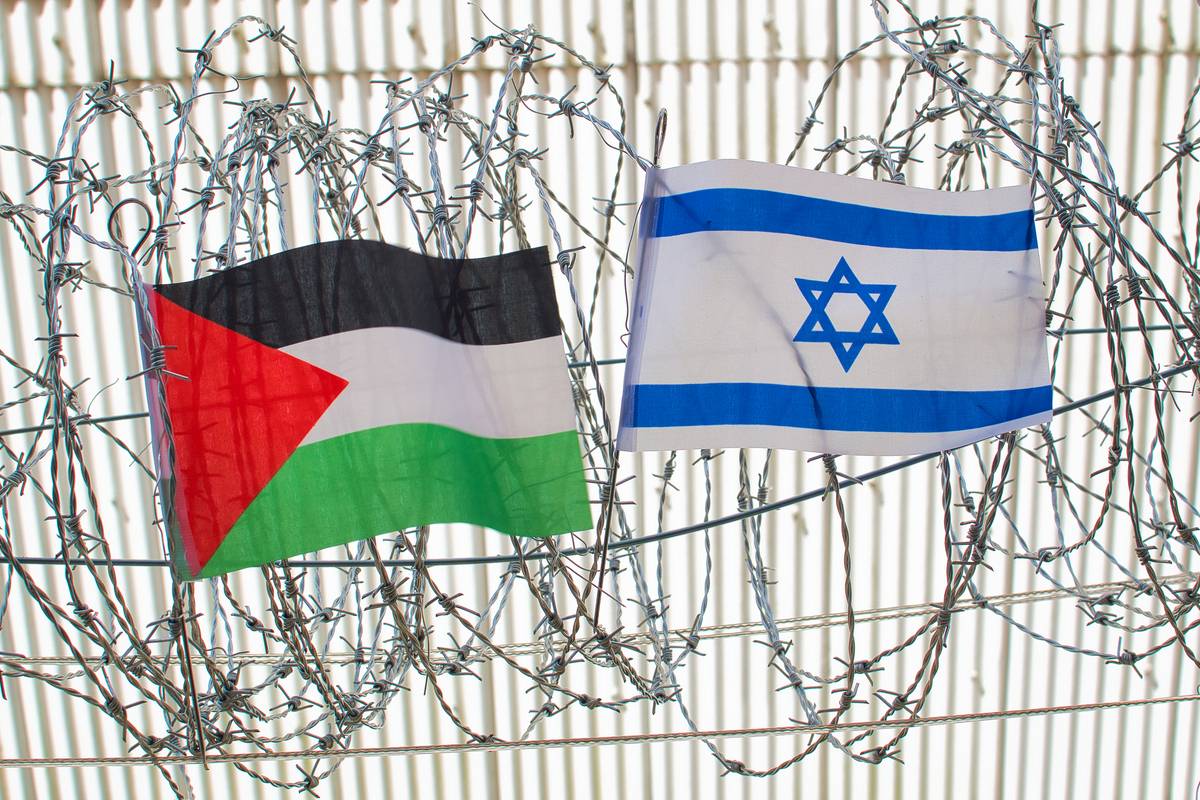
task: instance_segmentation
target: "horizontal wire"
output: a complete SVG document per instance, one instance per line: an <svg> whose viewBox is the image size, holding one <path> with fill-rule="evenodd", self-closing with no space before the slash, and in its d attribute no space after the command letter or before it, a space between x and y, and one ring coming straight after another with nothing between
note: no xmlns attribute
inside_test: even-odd
<svg viewBox="0 0 1200 800"><path fill-rule="evenodd" d="M1016 709L1009 709L912 718L813 725L804 724L755 728L625 734L605 736L543 739L538 740L453 743L344 748L336 751L314 749L269 753L255 752L210 754L203 759L193 756L160 756L153 758L142 756L20 758L0 759L0 769L112 767L167 765L209 765L222 763L271 762L308 759L432 755L442 754L556 749L569 747L678 742L691 740L819 735L850 731L919 728L950 724L1054 715L1200 701L1200 694L1183 695Z"/></svg>
<svg viewBox="0 0 1200 800"><path fill-rule="evenodd" d="M84 416L73 419L72 423L76 425L94 425L115 422L149 418L148 412L130 412L130 413L102 416ZM52 422L0 431L0 437L14 435L40 432L52 430L55 426Z"/></svg>
<svg viewBox="0 0 1200 800"><path fill-rule="evenodd" d="M962 606L961 610L976 610L985 606L1008 606L1060 599L1078 599L1079 594L1108 593L1116 590L1140 588L1136 581L1110 581L1062 589L1056 588L997 594L969 601ZM855 610L856 623L889 621L933 613L941 607L932 602ZM25 666L49 665L106 664L109 659L99 656L27 656L0 654L0 665L11 664ZM777 626L780 631L812 630L846 625L846 615L840 612L827 612L821 614L777 619ZM694 633L701 642L758 634L762 632L761 620L703 626ZM539 641L525 641L480 648L480 653L486 656L498 649L509 655L525 655L543 651L546 643ZM275 664L284 653L243 654L229 655L229 660L238 665ZM346 664L363 662L363 654L343 650L322 656L326 664ZM1160 576L1159 582L1164 585L1194 581L1198 576L1193 573L1178 573L1170 576ZM636 634L619 638L622 644L638 644L651 642L653 638L647 634ZM691 628L677 628L669 631L672 635L689 636L694 632ZM375 660L384 661L389 657L386 653L379 653Z"/></svg>
<svg viewBox="0 0 1200 800"><path fill-rule="evenodd" d="M609 544L610 552L662 541L705 530L709 530L826 496L828 486L823 487L711 520L639 537L612 540ZM584 546L551 553L544 551L507 555L423 559L421 563L428 567L516 563L523 559L527 561L594 554L595 546ZM1055 407L1051 415L1056 416L1111 398L1120 391L1143 387L1194 369L1200 362L1190 361L1166 370L1153 372L1148 376L1129 383L1119 389L1110 389ZM66 562L61 557L29 556L15 559L25 566L91 565L113 567L167 567L171 563L165 559L140 558L86 559L73 558ZM910 457L879 468L842 479L837 486L843 490L936 458L939 451ZM344 569L373 566L376 562L362 559L287 560L288 566ZM411 559L382 559L384 567L412 567L415 562ZM0 564L8 564L8 558L0 555Z"/></svg>

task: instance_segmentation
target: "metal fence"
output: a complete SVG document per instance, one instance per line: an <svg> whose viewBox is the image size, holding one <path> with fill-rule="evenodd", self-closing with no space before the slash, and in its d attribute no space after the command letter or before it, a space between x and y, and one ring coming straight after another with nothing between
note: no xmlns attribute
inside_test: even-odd
<svg viewBox="0 0 1200 800"><path fill-rule="evenodd" d="M354 743L394 757L349 759L321 787L335 795L379 791L435 796L469 793L651 796L700 795L938 796L1184 795L1196 789L1200 719L1192 702L1121 706L1197 693L1196 672L1181 654L1136 671L1071 654L1020 633L1013 621L1053 640L1119 653L1118 632L1084 626L1072 592L1053 589L1019 561L1007 560L980 581L992 608L962 613L940 687L899 761L862 765L828 750L764 783L725 775L676 715L641 705L612 715L565 713L548 722L545 736L564 740L536 748L438 752L436 745L460 741L429 697L401 697L382 731L361 733ZM627 101L629 141L647 153L658 108L670 110L664 164L728 156L783 162L804 129L823 145L881 125L908 57L898 48L880 48L856 60L833 84L814 128L809 108L839 58L880 31L868 4L854 2L596 3L482 3L484 13L512 28L531 24L605 65ZM108 77L110 58L129 83L190 81L195 55L178 53L244 13L262 16L294 37L317 95L341 124L369 128L384 90L372 80L429 76L491 30L481 11L462 4L312 1L289 3L18 2L6 5L0 26L0 140L37 153L51 152L67 103L80 86ZM1139 187L1155 175L1162 145L1177 131L1200 58L1200 7L1192 3L1040 3L1039 19L1061 21L1062 64L1081 104L1099 120L1122 186ZM776 761L805 745L799 734L776 731L801 711L773 701L778 686L766 684L768 657L736 529L714 530L710 550L696 535L674 538L663 555L670 595L682 605L701 594L706 557L715 564L710 612L688 687L700 730L721 731L732 759ZM857 559L853 568L860 633L871 653L910 632L907 622L929 612L944 568L937 472L930 461L845 493ZM0 706L0 760L14 762L0 776L10 796L164 795L164 785L143 766L15 766L18 758L112 759L126 749L104 716L34 683L6 680L7 701ZM769 581L780 627L794 647L827 664L843 650L844 638L837 514L816 498L764 517L763 547L777 571ZM732 453L711 463L712 507L696 466L670 500L665 525L656 520L665 466L660 456L642 456L630 469L633 528L650 532L739 511L737 462ZM603 225L608 148L539 121L538 134L568 154L544 163L545 182L567 189L562 204ZM140 370L127 309L116 302L75 314L74 324L93 333L74 355L93 374L115 379ZM145 536L151 486L119 478L131 467L126 454L113 451L101 465L121 525L108 536L125 559L159 559L158 542ZM5 345L19 364L39 360L31 298L41 277L4 268ZM50 670L74 663L32 609L14 600L0 634L0 646ZM507 680L485 663L488 692L455 685L451 701L508 728L524 728L522 703L495 690ZM235 74L265 75L241 87L250 96L270 95L298 76L288 61L265 56L237 33ZM1105 389L1105 357L1098 346L1077 345L1059 368L1063 385L1079 398ZM775 470L770 497L797 497L825 486L824 467L797 456ZM464 70L458 90L482 117L506 68L502 59L483 59ZM1020 494L1000 544L1017 552L1019 529L1037 529L1052 512L1040 494ZM596 356L620 357L623 307L610 291L601 295ZM186 768L198 795L252 790L227 764ZM138 385L121 381L97 395L90 414L120 416L145 407ZM1031 34L1030 9L1000 2L972 4L1011 39ZM1196 196L1193 171L1173 194L1161 183L1142 202L1161 214L1170 237L1176 209ZM26 556L53 552L44 524L17 512L13 526ZM170 605L165 582L127 567L127 586L161 609ZM104 162L135 169L139 157L129 137L103 134ZM495 541L474 533L447 542L439 554L451 557L493 554ZM547 96L560 96L583 76L555 64L536 74ZM4 188L40 182L26 160L1 160ZM1088 593L1120 590L1128 577L1105 565L1089 572ZM480 565L455 573L478 593L493 585L505 567ZM534 633L509 616L496 633L518 653ZM910 184L935 186L943 165L916 162L906 168ZM0 416L4 430L35 427L40 421L18 406ZM5 264L23 264L20 242L4 227L0 247ZM135 418L111 423L128 441L145 444L144 422ZM1195 457L1175 466L1185 495L1196 497ZM1193 454L1195 435L1184 425L1170 432L1176 455ZM411 230L385 215L378 234L411 245ZM619 186L619 202L636 203L641 183L632 169ZM853 475L888 466L882 459L855 459L839 467ZM950 3L917 3L922 18L964 12ZM218 142L229 117L196 120ZM855 153L834 147L829 166L847 170ZM603 379L611 397L619 392L618 373L608 364ZM281 780L296 778L294 764L268 764ZM1083 314L1070 322L1079 333L1100 322ZM150 132L160 153L171 146L161 128ZM799 163L811 167L827 156L807 151ZM917 656L901 652L896 666L902 674ZM986 72L987 61L966 56L967 68ZM1091 422L1082 418L1066 431L1079 437ZM621 282L610 262L600 281ZM1151 408L1143 402L1139 420L1152 424ZM567 247L589 243L568 231ZM1114 703L1112 711L1073 708ZM0 372L7 388L21 377Z"/></svg>

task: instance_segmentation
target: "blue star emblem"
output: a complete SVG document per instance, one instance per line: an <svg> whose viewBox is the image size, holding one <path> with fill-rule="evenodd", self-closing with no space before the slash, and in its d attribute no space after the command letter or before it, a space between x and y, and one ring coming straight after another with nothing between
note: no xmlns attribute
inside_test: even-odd
<svg viewBox="0 0 1200 800"><path fill-rule="evenodd" d="M883 312L895 291L896 284L865 284L859 281L843 256L839 261L828 280L822 281L796 277L795 281L811 310L792 341L799 342L825 342L831 345L845 372L849 372L863 347L868 344L899 345L899 340ZM838 331L828 315L827 306L834 294L857 294L868 310L867 316L859 331Z"/></svg>

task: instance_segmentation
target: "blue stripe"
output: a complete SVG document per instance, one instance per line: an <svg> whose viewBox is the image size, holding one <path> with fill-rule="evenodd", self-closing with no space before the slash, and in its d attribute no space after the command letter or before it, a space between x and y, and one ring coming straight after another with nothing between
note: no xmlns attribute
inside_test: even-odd
<svg viewBox="0 0 1200 800"><path fill-rule="evenodd" d="M982 216L942 215L893 210L771 191L734 188L715 188L659 197L657 201L657 221L652 235L664 237L707 231L748 231L789 234L852 244L905 249L978 251L1022 251L1036 248L1036 234L1032 209Z"/></svg>
<svg viewBox="0 0 1200 800"><path fill-rule="evenodd" d="M995 391L956 391L798 386L754 383L705 383L701 384L641 384L630 387L622 422L631 427L668 427L734 425L759 425L843 431L868 431L898 433L935 433L980 428L1051 410L1051 386Z"/></svg>

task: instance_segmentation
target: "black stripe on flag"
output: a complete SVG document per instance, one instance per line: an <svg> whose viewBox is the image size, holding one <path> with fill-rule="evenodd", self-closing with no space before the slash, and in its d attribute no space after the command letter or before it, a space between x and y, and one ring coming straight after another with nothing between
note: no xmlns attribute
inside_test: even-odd
<svg viewBox="0 0 1200 800"><path fill-rule="evenodd" d="M547 248L541 247L474 259L445 259L427 256L381 242L362 240L339 240L292 249L187 282L154 286L165 298L202 317L273 348L347 331L376 327L411 327L457 342L475 345L507 344L559 335L560 325Z"/></svg>

